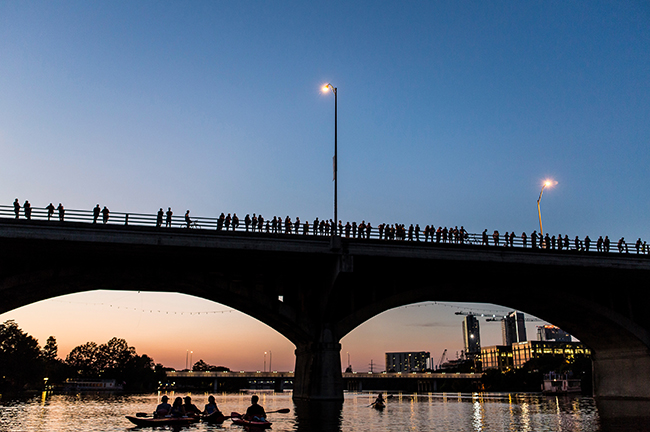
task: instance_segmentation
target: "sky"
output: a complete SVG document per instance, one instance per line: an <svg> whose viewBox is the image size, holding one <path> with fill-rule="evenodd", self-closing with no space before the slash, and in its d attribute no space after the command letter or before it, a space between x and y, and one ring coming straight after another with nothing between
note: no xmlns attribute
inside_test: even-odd
<svg viewBox="0 0 650 432"><path fill-rule="evenodd" d="M469 232L500 231L530 232L538 228L537 201L543 181L551 177L558 184L544 191L542 210L545 231L555 234L650 240L649 214L650 120L650 4L641 1L581 2L543 1L515 2L454 1L408 2L379 1L267 2L0 1L0 205L28 199L36 208L60 202L68 209L91 209L96 203L118 212L151 213L170 205L178 215L189 209L194 217L215 217L222 212L298 216L303 220L332 217L333 185L334 97L319 90L330 82L338 91L338 213L341 220L464 226ZM101 344L116 335L163 364L183 368L188 351L210 363L249 370L262 368L265 350L273 353L273 369L293 369L293 346L275 331L235 311L186 317L185 312L229 310L227 306L179 295L114 292L89 292L41 302L1 315L0 320L12 319L41 342L54 333L63 352L91 339ZM371 361L382 363L384 351L427 350L434 356L462 349L460 319L449 306L430 306L391 310L363 324L343 339L343 358L350 351L353 365L363 371ZM256 333L265 334L254 352L236 352L236 345ZM136 305L134 312L110 307L103 304ZM167 335L169 344L163 344L151 335ZM158 306L167 313L141 312ZM506 306L472 305L506 311Z"/></svg>

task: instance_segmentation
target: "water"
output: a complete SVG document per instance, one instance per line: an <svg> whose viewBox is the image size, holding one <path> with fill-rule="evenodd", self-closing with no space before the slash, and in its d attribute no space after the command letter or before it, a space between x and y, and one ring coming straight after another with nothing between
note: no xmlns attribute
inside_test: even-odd
<svg viewBox="0 0 650 432"><path fill-rule="evenodd" d="M369 407L375 396L367 393L346 393L344 403L308 403L294 404L289 393L276 394L260 392L260 402L269 411L291 407L291 414L269 414L273 431L301 432L432 431L457 431L461 432L498 431L524 432L529 431L579 431L590 432L642 430L639 423L619 427L615 425L603 426L593 398L583 396L551 397L534 394L496 394L434 393L423 395L389 395L386 410L379 411ZM69 395L44 394L22 399L0 400L0 431L48 431L55 432L82 431L87 432L104 431L153 430L150 428L137 428L126 419L124 415L133 415L137 412L152 412L159 400L160 394L130 395L88 394ZM219 408L227 415L232 411L244 412L250 401L250 394L215 394ZM222 425L196 424L180 429L192 432L211 431L243 431L243 427L235 426L228 420ZM192 394L193 401L200 409L207 401L208 394ZM186 395L170 393L170 398Z"/></svg>

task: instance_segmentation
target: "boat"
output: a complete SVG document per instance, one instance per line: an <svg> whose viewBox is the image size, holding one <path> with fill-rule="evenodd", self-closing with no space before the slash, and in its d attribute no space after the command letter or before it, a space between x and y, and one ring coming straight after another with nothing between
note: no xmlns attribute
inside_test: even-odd
<svg viewBox="0 0 650 432"><path fill-rule="evenodd" d="M271 428L272 423L268 421L263 421L245 420L242 415L236 412L231 412L231 419L233 424L248 427L262 429Z"/></svg>
<svg viewBox="0 0 650 432"><path fill-rule="evenodd" d="M385 403L383 402L377 402L373 403L373 408L381 411L382 410L386 407Z"/></svg>
<svg viewBox="0 0 650 432"><path fill-rule="evenodd" d="M542 386L542 394L553 395L575 393L581 393L581 380L573 378L572 372L562 374L552 373L545 374Z"/></svg>
<svg viewBox="0 0 650 432"><path fill-rule="evenodd" d="M197 417L168 417L158 418L148 417L126 416L127 419L138 426L145 427L153 427L170 425L173 426L182 426L191 424L199 422L200 419Z"/></svg>
<svg viewBox="0 0 650 432"><path fill-rule="evenodd" d="M220 411L217 411L209 415L205 415L200 419L204 422L215 424L220 424L224 422L228 417L224 416Z"/></svg>

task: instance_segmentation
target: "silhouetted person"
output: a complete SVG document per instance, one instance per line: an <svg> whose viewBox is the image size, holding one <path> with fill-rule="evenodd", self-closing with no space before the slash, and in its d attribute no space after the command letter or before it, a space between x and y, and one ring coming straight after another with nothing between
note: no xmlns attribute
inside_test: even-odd
<svg viewBox="0 0 650 432"><path fill-rule="evenodd" d="M591 240L588 235L585 237L584 244L586 253L587 252L589 252Z"/></svg>
<svg viewBox="0 0 650 432"><path fill-rule="evenodd" d="M251 223L251 219L249 214L246 214L244 221L245 225L245 231L248 232Z"/></svg>
<svg viewBox="0 0 650 432"><path fill-rule="evenodd" d="M201 415L201 411L200 410L196 405L191 402L191 398L190 396L186 396L185 398L184 396L184 403L183 407L185 410L185 412L188 416L197 417Z"/></svg>
<svg viewBox="0 0 650 432"><path fill-rule="evenodd" d="M640 238L638 238L637 242L635 244L636 253L639 254L640 249L642 245L642 242Z"/></svg>
<svg viewBox="0 0 650 432"><path fill-rule="evenodd" d="M537 244L538 236L536 230L534 230L531 235L531 246L534 250L535 249L537 248Z"/></svg>
<svg viewBox="0 0 650 432"><path fill-rule="evenodd" d="M161 399L161 402L157 407L154 413L154 418L163 418L168 415L170 414L172 406L168 403L168 396L164 395L163 395Z"/></svg>
<svg viewBox="0 0 650 432"><path fill-rule="evenodd" d="M600 235L597 241L597 252L602 252L603 248L603 239Z"/></svg>
<svg viewBox="0 0 650 432"><path fill-rule="evenodd" d="M190 218L190 212L191 211L187 210L184 217L186 223L186 227L189 228L190 228L192 222Z"/></svg>
<svg viewBox="0 0 650 432"><path fill-rule="evenodd" d="M55 208L51 202L46 208L47 212L47 216L48 222L54 214Z"/></svg>
<svg viewBox="0 0 650 432"><path fill-rule="evenodd" d="M103 224L106 224L109 218L109 213L110 213L106 206L104 206L101 213L102 213Z"/></svg>
<svg viewBox="0 0 650 432"><path fill-rule="evenodd" d="M488 239L487 229L485 229L482 234L482 242L484 246L489 246Z"/></svg>
<svg viewBox="0 0 650 432"><path fill-rule="evenodd" d="M606 237L605 235L604 243L603 241L605 252L609 252L610 250L610 240L607 235Z"/></svg>
<svg viewBox="0 0 650 432"><path fill-rule="evenodd" d="M232 222L232 227L234 232L239 225L239 219L236 214L237 213L233 213Z"/></svg>
<svg viewBox="0 0 650 432"><path fill-rule="evenodd" d="M17 198L16 198L13 204L14 208L15 218L19 220L19 216L21 207Z"/></svg>
<svg viewBox="0 0 650 432"><path fill-rule="evenodd" d="M172 217L173 213L170 206L168 209L166 213L166 227L172 227Z"/></svg>
<svg viewBox="0 0 650 432"><path fill-rule="evenodd" d="M622 237L619 240L617 245L619 253L622 253L624 248L626 245L625 240L624 242L624 237Z"/></svg>
<svg viewBox="0 0 650 432"><path fill-rule="evenodd" d="M58 212L59 221L64 221L64 217L65 211L64 207L60 202L57 208Z"/></svg>
<svg viewBox="0 0 650 432"><path fill-rule="evenodd" d="M156 227L161 227L163 222L164 213L162 208L160 208L157 214L156 225Z"/></svg>
<svg viewBox="0 0 650 432"><path fill-rule="evenodd" d="M95 208L93 210L93 223L96 223L99 217L101 210L99 204L97 204Z"/></svg>
<svg viewBox="0 0 650 432"><path fill-rule="evenodd" d="M243 418L247 420L266 421L266 414L264 408L258 404L259 398L256 394L251 397L251 406L248 407L246 412Z"/></svg>
<svg viewBox="0 0 650 432"><path fill-rule="evenodd" d="M527 236L525 232L522 232L521 236L522 240L523 247L526 248L527 246Z"/></svg>
<svg viewBox="0 0 650 432"><path fill-rule="evenodd" d="M31 219L31 206L28 200L27 199L23 205L23 208L26 219Z"/></svg>

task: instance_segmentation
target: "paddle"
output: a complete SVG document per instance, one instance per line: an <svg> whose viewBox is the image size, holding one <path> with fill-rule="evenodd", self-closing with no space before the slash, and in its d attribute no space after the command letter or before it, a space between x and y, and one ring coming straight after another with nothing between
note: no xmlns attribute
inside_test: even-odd
<svg viewBox="0 0 650 432"><path fill-rule="evenodd" d="M136 417L148 417L151 415L148 413L142 412L138 412L137 414L136 412Z"/></svg>
<svg viewBox="0 0 650 432"><path fill-rule="evenodd" d="M289 413L290 411L290 409L288 408L283 408L285 409L281 409L273 411L269 411L265 412L268 414L273 413Z"/></svg>

